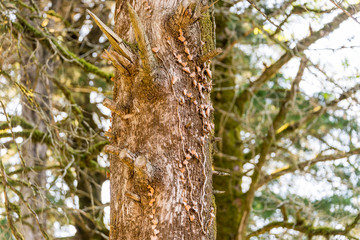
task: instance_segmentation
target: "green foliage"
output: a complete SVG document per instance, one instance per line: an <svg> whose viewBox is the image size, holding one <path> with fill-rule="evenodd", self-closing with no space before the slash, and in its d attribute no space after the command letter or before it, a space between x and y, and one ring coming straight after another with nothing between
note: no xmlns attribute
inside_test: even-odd
<svg viewBox="0 0 360 240"><path fill-rule="evenodd" d="M0 238L4 240L13 240L14 238L12 236L10 229L8 227L8 223L6 219L5 218L0 220Z"/></svg>

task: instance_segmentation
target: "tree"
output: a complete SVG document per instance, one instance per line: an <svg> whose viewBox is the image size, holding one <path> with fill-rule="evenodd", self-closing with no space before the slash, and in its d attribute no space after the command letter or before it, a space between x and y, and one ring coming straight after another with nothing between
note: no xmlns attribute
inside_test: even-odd
<svg viewBox="0 0 360 240"><path fill-rule="evenodd" d="M152 239L215 239L214 221L215 213L212 195L211 155L212 107L209 94L211 90L211 72L208 62L215 52L212 25L207 5L200 1L185 4L172 1L135 2L131 4L126 1L117 1L115 34L103 24L90 12L95 21L107 36L114 50L106 51L108 58L118 70L114 80L114 100L106 99L103 104L112 111L112 127L108 134L111 138L111 144L104 149L112 155L110 161L111 205L110 239L147 239L150 235Z"/></svg>
<svg viewBox="0 0 360 240"><path fill-rule="evenodd" d="M8 199L6 204L7 219L1 226L3 230L9 226L15 238L39 239L50 235L54 236L60 231L52 226L56 225L65 226L70 223L76 228L75 239L106 239L109 231L104 225L103 210L107 205L101 202L101 184L106 180L105 169L97 163L98 154L108 141L98 134L102 130L93 119L94 114L102 116L100 110L90 103L90 92L83 93L69 90L75 88L81 89L85 85L89 87L88 72L93 72L102 78L110 80L110 74L101 71L91 63L95 58L80 58L81 55L87 56L95 51L91 41L97 42L102 33L99 29L94 28L89 34L92 38L78 42L79 35L74 33L85 23L85 8L81 2L53 1L51 10L46 9L52 2L1 2L1 19L4 24L2 43L1 74L7 81L2 87L3 112L7 116L1 124L1 137L6 144L0 146L8 151L1 158L4 167L2 177L5 193ZM31 113L31 117L22 118L15 115L13 99L17 98L21 92L23 108L22 113ZM83 10L83 17L79 20L67 12L74 8ZM41 146L43 151L33 151L34 155L25 155L25 144L34 150ZM102 6L97 3L94 7L106 13L111 6ZM61 40L63 37L72 43L71 50L67 49ZM18 165L11 162L11 158L16 158L17 153L23 161ZM39 159L38 154L42 155L43 163L35 165L32 158ZM105 87L104 81L98 78L94 80L99 87ZM45 183L39 184L39 180L47 171ZM18 72L23 73L24 79L18 83ZM39 205L39 200L46 201L46 205ZM16 128L21 128L20 132L12 132ZM25 142L18 141L21 135ZM54 61L58 67L51 67ZM37 54L45 51L49 54ZM73 68L73 61L78 67ZM74 70L77 76L74 80Z"/></svg>
<svg viewBox="0 0 360 240"><path fill-rule="evenodd" d="M113 45L115 51L109 51L109 59L113 60L121 76L115 76L115 106L111 100L105 100L104 105L115 111L113 118L114 125L112 133L117 133L112 137L119 142L106 148L110 152L122 155L121 159L128 164L129 169L124 168L116 157L111 162L110 175L112 182L113 196L122 196L127 208L135 208L138 212L134 216L142 214L140 206L146 206L148 227L141 226L141 236L188 234L190 239L207 235L214 238L214 213L211 182L211 134L213 127L211 120L212 109L209 96L211 88L211 73L208 63L213 54L213 29L206 4L194 3L176 6L172 3L168 6L158 1L152 9L166 9L170 6L174 12L169 15L136 5L129 8L134 35L121 35L128 43L116 40L119 45ZM47 143L52 149L53 153L59 152L60 165L54 167L63 169L62 177L71 191L79 196L81 210L87 208L81 205L84 192L90 191L90 197L85 197L94 202L92 190L87 186L93 182L87 180L92 170L98 169L91 161L108 141L99 142L87 149L88 141L93 139L91 135L93 129L89 127L89 119L84 118L83 111L78 108L79 100L75 101L72 93L56 77L51 79L70 102L69 128L64 124L57 124L61 130L50 128L44 130L36 129L38 134L34 138L31 131L26 136L31 137L34 142ZM46 21L41 18L33 23L18 11L18 7L35 15L39 15L39 6L33 3L21 3L15 7L15 21L10 21L9 28L19 35L25 34L31 39L39 42L65 59L69 59L87 71L108 79L108 75L66 49L58 40L49 34ZM93 236L92 227L93 222L89 215L91 211L85 210L85 217L74 214L72 218L77 229L77 237ZM165 24L167 19L171 19L162 33L165 41L148 33L160 29L150 29L146 21L140 20L138 15L151 14L149 19L161 17L158 24ZM164 208L157 208L165 203L179 214L176 221L187 224L180 233L178 229L170 230L169 225L175 218L168 215ZM129 172L128 182L134 184L128 188L113 188L126 180L114 177ZM4 129L11 129L20 124L35 130L35 126L20 123L9 119L4 125ZM23 94L28 101L38 102L31 95L32 88L19 84L21 89L31 89ZM124 137L134 138L132 144L120 151ZM23 238L13 224L9 215L9 224L16 238ZM115 239L126 237L125 233L114 232L111 236ZM116 26L130 22L127 13L122 19ZM128 12L128 7L120 1L118 7ZM3 172L5 188L9 173ZM11 8L11 4L5 3L4 13ZM25 196L24 203L29 202L32 196ZM116 96L120 90L124 90L125 95ZM43 108L37 108L33 112L40 113ZM113 200L113 210L119 204ZM4 72L10 82L15 81ZM136 156L135 162L131 164L131 158ZM66 26L68 19L61 19ZM13 141L21 134L14 134ZM127 234L137 235L136 230ZM118 223L128 225L127 220ZM66 138L64 142L60 140L65 134ZM56 13L51 12L52 16L59 17ZM84 230L81 226L82 222L86 226ZM36 167L30 166L31 172ZM140 226L133 225L134 230ZM161 137L161 145L157 144ZM4 20L8 19L5 13ZM18 172L25 171L20 168ZM30 207L36 209L35 205Z"/></svg>
<svg viewBox="0 0 360 240"><path fill-rule="evenodd" d="M0 68L0 173L2 196L0 203L0 239L101 239L116 238L116 233L135 238L169 239L185 231L184 239L213 238L216 233L218 239L357 239L359 234L358 188L360 180L358 168L359 142L357 63L357 34L345 26L356 29L356 5L331 1L222 1L205 4L195 1L130 1L131 8L123 1L0 1ZM109 175L118 199L112 199L112 217L108 215L109 205L102 196ZM24 75L34 74L30 68L39 69L42 77L23 82ZM38 145L45 149L29 157L24 149L36 149ZM104 105L113 111L113 128L107 132L110 113ZM210 75L214 84L211 95L214 111L209 103ZM204 135L209 129L213 110L215 129ZM182 219L187 224L177 232L176 226ZM216 43L208 40L213 38L211 28L216 29ZM86 9L90 10L100 27L96 26ZM121 225L134 230L123 234ZM41 165L32 163L41 154ZM209 66L207 59L218 55ZM214 217L215 211L217 230L214 234ZM210 197L215 192L215 205ZM33 117L27 118L27 108ZM38 182L45 174L45 182ZM115 218L123 213L126 218ZM223 54L214 46L223 48ZM171 188L181 189L172 193ZM106 33L112 41L106 41ZM209 19L217 24L211 26ZM201 66L199 75L196 66Z"/></svg>
<svg viewBox="0 0 360 240"><path fill-rule="evenodd" d="M282 1L276 4L265 1L248 1L248 4L240 4L236 1L219 3L217 15L217 26L227 26L217 28L218 45L224 49L224 53L215 63L214 81L216 88L214 99L216 135L223 139L215 147L217 151L214 161L215 169L229 172L229 177L214 177L214 188L227 192L216 196L218 213L217 218L219 239L269 239L274 236L278 239L311 238L318 236L331 237L337 235L343 235L350 239L356 235L359 212L350 199L357 196L354 185L343 178L347 174L345 169L332 163L338 159L354 173L360 148L352 140L339 142L347 147L333 147L332 141L338 141L331 132L340 129L342 136L351 140L352 131L358 131L358 123L355 118L345 118L340 114L346 112L342 105L360 89L357 83L348 81L344 84L341 80L331 76L329 69L323 70L326 59L322 59L322 64L315 62L310 49L320 39L326 38L348 19L357 12L359 5L348 5L338 6L321 1L302 5L295 1ZM337 187L333 186L333 193L321 200L314 200L309 197L301 197L291 185L312 175L312 184L319 184L320 173L323 168L340 175L347 193L340 197L337 192ZM326 92L309 93L308 89L301 88L301 84L310 78L314 84L320 80L326 87ZM297 21L310 26L301 37L286 39L292 27ZM299 61L297 73L286 77L284 73L284 66L295 58ZM337 11L337 15L328 23L314 27L313 17L321 18ZM331 206L342 209L345 205L351 209L344 218L344 213L337 212L330 215ZM266 51L272 51L279 58L260 53L263 46L269 46ZM316 74L317 79L312 78L311 73Z"/></svg>

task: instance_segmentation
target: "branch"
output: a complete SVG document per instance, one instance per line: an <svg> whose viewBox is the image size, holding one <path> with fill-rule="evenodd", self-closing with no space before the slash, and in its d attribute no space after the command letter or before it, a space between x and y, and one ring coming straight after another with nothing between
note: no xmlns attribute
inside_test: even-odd
<svg viewBox="0 0 360 240"><path fill-rule="evenodd" d="M244 228L245 227L249 217L249 214L244 214L250 212L258 182L261 175L261 171L266 161L268 154L275 139L274 129L277 129L278 127L283 121L295 98L299 83L301 81L302 77L306 64L307 60L302 60L297 74L292 84L291 90L288 93L278 113L274 119L271 127L269 127L268 132L266 137L261 144L259 150L260 150L258 162L255 166L253 170L253 174L251 176L251 183L248 191L243 195L245 196L242 208L241 207L242 217L241 222L244 223L239 225L238 232L240 234L245 231Z"/></svg>
<svg viewBox="0 0 360 240"><path fill-rule="evenodd" d="M6 188L9 183L8 180L5 170L2 160L0 163L0 168L1 172L2 180L4 191L5 209L7 218L7 222L12 233L16 240L24 240L24 238L22 235L17 229L15 225L11 214L11 210L10 203L8 197Z"/></svg>
<svg viewBox="0 0 360 240"><path fill-rule="evenodd" d="M254 26L253 26L243 34L236 39L227 46L223 52L223 54L217 58L220 61L224 60L231 51L233 47L243 39L252 33L254 29ZM284 1L282 5L279 7L273 10L271 14L267 15L270 17L276 18L277 17L281 14L283 14L285 11L295 0L287 0L289 1ZM251 21L252 25L254 25L255 21ZM262 26L264 22L262 22L258 24ZM261 30L264 32L267 32L265 31ZM291 15L291 14L292 13L288 14Z"/></svg>
<svg viewBox="0 0 360 240"><path fill-rule="evenodd" d="M36 166L21 168L19 168L13 171L7 173L8 176L11 176L17 174L21 174L30 172L35 171L35 172L39 172L47 170L58 169L62 169L65 167L61 165L52 165L50 166Z"/></svg>
<svg viewBox="0 0 360 240"><path fill-rule="evenodd" d="M88 14L93 18L95 22L103 33L107 36L111 45L115 50L115 51L123 56L132 62L133 60L133 54L128 48L128 47L122 39L114 32L108 27L94 14L89 10L87 9Z"/></svg>
<svg viewBox="0 0 360 240"><path fill-rule="evenodd" d="M156 62L149 41L139 17L135 11L129 3L127 2L128 9L129 11L129 15L132 25L136 40L138 44L139 50L140 59L141 59L144 71L148 76L152 76L152 74L156 67Z"/></svg>
<svg viewBox="0 0 360 240"><path fill-rule="evenodd" d="M106 141L101 141L95 144L88 149L87 149L86 153L82 154L80 157L80 159L81 163L85 164L87 168L91 168L95 169L100 167L99 166L97 162L92 160L94 157L98 155L109 142L108 140L104 140Z"/></svg>
<svg viewBox="0 0 360 240"><path fill-rule="evenodd" d="M83 114L80 108L76 102L75 101L70 90L69 89L65 87L65 85L60 82L57 78L53 77L52 80L55 84L63 93L65 97L71 104L71 110L75 116L77 119L78 117L79 122L82 122L83 116Z"/></svg>
<svg viewBox="0 0 360 240"><path fill-rule="evenodd" d="M249 87L240 94L236 101L239 110L240 116L244 111L245 105L252 97L262 86L265 83L275 75L280 69L283 66L288 62L296 55L303 53L310 45L314 43L318 40L326 36L333 31L339 27L341 23L348 19L348 15L344 13L341 13L335 17L332 22L326 24L323 28L316 32L312 32L310 36L306 37L297 43L295 47L281 56L276 62L269 67L265 69L261 75L253 82L250 83ZM348 11L353 14L360 5L358 4L349 6Z"/></svg>
<svg viewBox="0 0 360 240"><path fill-rule="evenodd" d="M353 17L351 13L350 13L339 4L335 1L334 0L330 0L330 2L331 2L338 8L342 10L345 14L356 22L360 24L360 23L357 19Z"/></svg>
<svg viewBox="0 0 360 240"><path fill-rule="evenodd" d="M341 94L340 97L330 102L324 106L318 106L316 107L306 114L306 116L301 119L297 122L290 124L285 124L277 130L276 134L276 138L278 139L298 129L305 124L314 119L320 116L326 112L329 109L336 106L338 103L350 97L355 93L360 90L360 84L358 84Z"/></svg>
<svg viewBox="0 0 360 240"><path fill-rule="evenodd" d="M325 237L340 235L347 236L351 229L352 229L357 225L360 220L360 214L358 214L351 224L347 225L344 230L325 227L315 227L311 225L306 225L290 222L283 222L279 221L273 222L253 232L246 236L246 239L266 233L275 228L283 228L292 229L306 234L311 237L314 236L327 236Z"/></svg>
<svg viewBox="0 0 360 240"><path fill-rule="evenodd" d="M88 62L84 59L77 56L77 55L61 45L53 36L50 36L46 33L40 30L28 22L23 17L16 13L16 15L18 22L12 22L13 25L18 32L26 31L36 38L47 44L45 44L48 48L59 51L63 57L73 60L76 64L86 71L97 75L109 81L113 75L105 72L100 69L94 65Z"/></svg>
<svg viewBox="0 0 360 240"><path fill-rule="evenodd" d="M353 155L359 155L360 153L360 148L358 148L351 151L344 153L338 153L330 155L326 155L318 156L314 159L302 162L294 166L289 166L286 168L281 169L277 170L273 173L262 178L257 185L256 188L257 189L271 181L281 176L295 171L298 170L302 171L303 170L307 167L311 167L317 163L322 162L332 161L352 156Z"/></svg>
<svg viewBox="0 0 360 240"><path fill-rule="evenodd" d="M299 69L297 74L292 84L291 89L286 96L284 101L277 115L273 121L272 128L270 130L274 131L278 129L285 119L286 115L290 109L293 105L296 98L296 94L298 90L300 81L302 80L302 77L306 66L307 60L303 58L300 63Z"/></svg>
<svg viewBox="0 0 360 240"><path fill-rule="evenodd" d="M103 55L104 58L112 62L112 63L117 70L123 75L124 75L128 76L130 73L129 69L133 64L124 57L116 52L111 50L109 51L107 51L106 49L104 50L106 55Z"/></svg>
<svg viewBox="0 0 360 240"><path fill-rule="evenodd" d="M285 98L285 100L280 109L278 113L274 119L271 127L269 127L267 135L260 147L260 156L258 162L255 167L251 178L252 180L250 187L248 191L251 195L255 193L257 183L259 179L262 167L265 163L268 153L275 139L275 135L274 131L279 128L280 125L284 120L295 99L299 84L302 78L306 64L306 60L302 59L299 68L298 72L292 84L291 90L290 90Z"/></svg>
<svg viewBox="0 0 360 240"><path fill-rule="evenodd" d="M325 10L322 10L314 8L310 8L306 6L300 5L294 5L292 10L291 13L294 14L300 15L301 14L311 12L317 14L329 13L333 11L335 9L333 8Z"/></svg>
<svg viewBox="0 0 360 240"><path fill-rule="evenodd" d="M0 163L0 167L1 173L3 180L4 187L7 186L11 189L13 193L17 195L20 199L23 205L25 205L27 209L28 209L32 216L35 220L38 226L43 237L47 240L49 240L50 239L48 235L42 225L40 224L38 216L35 212L30 206L29 202L25 200L25 199L22 193L9 183L8 178L6 175L4 167L1 161ZM16 239L24 239L21 234L15 232L12 233L15 234ZM17 182L23 182L27 187L29 184L28 182L22 181L17 180ZM36 190L36 186L35 186L31 184L31 187L34 187Z"/></svg>
<svg viewBox="0 0 360 240"><path fill-rule="evenodd" d="M14 132L13 133L8 132L4 132L0 133L0 138L13 137L13 134L15 138L22 137L29 138L30 136L32 140L36 142L43 143L50 145L51 143L51 138L45 133L37 129L33 129L29 130L27 129L20 132Z"/></svg>
<svg viewBox="0 0 360 240"><path fill-rule="evenodd" d="M20 126L24 129L31 129L35 128L31 124L21 117L19 116L9 116L10 120L10 126L13 127ZM5 121L4 122L0 122L0 130L10 129L9 128L9 122Z"/></svg>
<svg viewBox="0 0 360 240"><path fill-rule="evenodd" d="M261 14L264 18L278 29L280 29L282 32L281 26L279 26L276 24L263 12L261 10L255 3L249 0L246 1L251 4L257 11L261 13Z"/></svg>
<svg viewBox="0 0 360 240"><path fill-rule="evenodd" d="M200 58L200 63L204 63L214 58L220 54L222 53L222 49L221 48L217 48L207 53Z"/></svg>

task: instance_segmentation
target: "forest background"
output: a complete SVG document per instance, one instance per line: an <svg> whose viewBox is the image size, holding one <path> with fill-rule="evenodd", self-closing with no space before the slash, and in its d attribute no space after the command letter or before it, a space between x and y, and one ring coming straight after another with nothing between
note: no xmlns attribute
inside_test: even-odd
<svg viewBox="0 0 360 240"><path fill-rule="evenodd" d="M213 182L216 207L217 239L235 239L242 234L248 239L359 239L360 233L359 108L360 92L359 71L360 24L355 15L360 8L359 1L335 1L329 0L307 1L295 0L277 1L243 1L223 0L215 3L209 10L215 24L216 46L224 50L212 62L215 135L213 168L214 172ZM69 0L36 1L0 1L0 156L1 160L0 239L21 239L22 234L28 239L109 239L109 203L108 156L103 150L108 141L104 134L110 125L110 111L101 104L105 97L112 97L112 75L115 69L101 56L110 43L85 11L90 10L109 26L113 25L115 1Z"/></svg>

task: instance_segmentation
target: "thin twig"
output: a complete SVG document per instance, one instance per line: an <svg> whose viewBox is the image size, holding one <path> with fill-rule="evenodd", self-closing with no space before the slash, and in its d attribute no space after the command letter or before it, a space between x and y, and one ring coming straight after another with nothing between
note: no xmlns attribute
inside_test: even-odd
<svg viewBox="0 0 360 240"><path fill-rule="evenodd" d="M264 18L268 21L278 29L282 30L281 31L283 30L280 26L276 24L263 12L261 10L256 4L249 0L247 0L252 6L264 16Z"/></svg>

